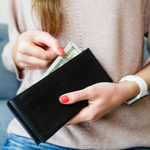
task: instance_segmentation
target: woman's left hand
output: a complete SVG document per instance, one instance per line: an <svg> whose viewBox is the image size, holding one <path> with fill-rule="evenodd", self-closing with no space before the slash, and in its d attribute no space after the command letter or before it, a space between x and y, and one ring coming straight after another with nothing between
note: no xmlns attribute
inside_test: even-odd
<svg viewBox="0 0 150 150"><path fill-rule="evenodd" d="M65 94L60 97L60 102L64 104L72 104L76 102L88 99L88 101L89 105L81 110L80 112L67 123L67 125L76 124L81 122L86 121L93 123L95 122L105 115L119 106L127 100L135 95L139 89L137 83L129 81L118 84L114 83L102 82L104 83L98 83L81 90ZM134 91L133 89L134 86Z"/></svg>

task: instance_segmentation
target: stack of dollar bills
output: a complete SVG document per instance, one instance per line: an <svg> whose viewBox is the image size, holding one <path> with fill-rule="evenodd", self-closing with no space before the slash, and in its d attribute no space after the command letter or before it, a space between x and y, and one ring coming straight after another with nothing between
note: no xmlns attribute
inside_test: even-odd
<svg viewBox="0 0 150 150"><path fill-rule="evenodd" d="M83 52L72 42L71 42L65 47L64 52L65 50L65 55L63 56L58 56L55 60L50 66L44 74L42 78L46 77L47 75L53 72L60 67L75 57L81 53Z"/></svg>

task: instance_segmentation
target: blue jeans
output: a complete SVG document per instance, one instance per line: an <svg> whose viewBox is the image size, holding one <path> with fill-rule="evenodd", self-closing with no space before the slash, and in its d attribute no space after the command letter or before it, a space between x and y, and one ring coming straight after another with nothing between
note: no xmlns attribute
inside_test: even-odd
<svg viewBox="0 0 150 150"><path fill-rule="evenodd" d="M78 150L80 149L67 148L55 145L48 143L44 142L46 143L42 143L38 145L36 145L34 141L31 139L24 137L13 134L10 134L9 137L4 144L2 148L2 150ZM136 147L138 148L134 148L124 149L125 150L150 150L150 148L138 147L140 148Z"/></svg>
<svg viewBox="0 0 150 150"><path fill-rule="evenodd" d="M32 139L28 138L13 134L10 134L9 137L4 144L2 148L2 150L78 150L76 149L62 147L48 143L47 142L39 144L40 145L36 145L34 141Z"/></svg>

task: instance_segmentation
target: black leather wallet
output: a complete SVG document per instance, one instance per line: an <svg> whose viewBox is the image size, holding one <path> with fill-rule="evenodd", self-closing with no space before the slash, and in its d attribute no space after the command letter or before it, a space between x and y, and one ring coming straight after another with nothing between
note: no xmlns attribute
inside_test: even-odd
<svg viewBox="0 0 150 150"><path fill-rule="evenodd" d="M112 82L112 80L91 52L90 49L87 49L55 71L44 78L26 90L15 97L9 100L7 104L11 111L30 136L37 144L44 142L49 138L65 124L75 115L83 108L88 105L88 101L86 100L78 102L74 104L68 105L61 104L59 101L59 97L63 94L73 91L79 90L96 83L101 82Z"/></svg>

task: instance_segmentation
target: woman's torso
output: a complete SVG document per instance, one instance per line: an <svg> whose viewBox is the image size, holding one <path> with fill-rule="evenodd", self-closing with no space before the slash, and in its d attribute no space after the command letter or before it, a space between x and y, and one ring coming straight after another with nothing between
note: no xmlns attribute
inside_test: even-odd
<svg viewBox="0 0 150 150"><path fill-rule="evenodd" d="M143 36L145 31L144 14L144 1L142 0L102 0L96 1L98 0L62 0L62 12L63 14L62 31L57 38L60 42L63 48L70 42L74 42L82 51L89 47L93 53L111 77L114 82L118 82L122 77L130 74L134 74L141 69L142 62ZM150 138L149 134L150 128L150 102L148 97L146 97L130 107L124 104L102 118L94 124L86 122L75 125L67 126L63 127L47 141L54 144L69 147L84 149L118 149L136 146L150 146ZM35 16L33 15L34 22L32 21L31 12L31 0L22 0L24 23L22 31L25 30L36 30L40 28ZM26 71L26 76L18 93L26 89L38 81L39 81L46 69L41 70L31 71ZM15 119L13 120L8 127L8 132L18 134L24 136L28 136L24 130Z"/></svg>

